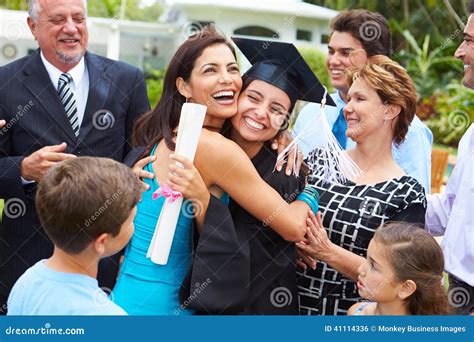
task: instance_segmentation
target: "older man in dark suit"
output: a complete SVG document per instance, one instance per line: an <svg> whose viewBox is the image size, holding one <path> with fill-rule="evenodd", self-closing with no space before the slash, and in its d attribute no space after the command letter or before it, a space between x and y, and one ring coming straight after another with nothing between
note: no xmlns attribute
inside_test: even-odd
<svg viewBox="0 0 474 342"><path fill-rule="evenodd" d="M36 186L50 167L63 160L83 156L108 157L122 162L130 147L129 143L134 121L140 115L150 109L143 74L136 68L123 63L107 59L87 52L88 32L86 25L86 8L84 0L30 0L28 24L40 48L31 55L0 68L0 118L6 119L6 125L0 129L0 197L5 199L3 218L0 228L0 313L5 313L7 296L16 279L29 267L52 253L52 245L42 228L35 209L34 198ZM99 270L99 281L103 287L113 288L118 263L109 259ZM90 216L100 215L100 208ZM112 201L118 198L111 194Z"/></svg>

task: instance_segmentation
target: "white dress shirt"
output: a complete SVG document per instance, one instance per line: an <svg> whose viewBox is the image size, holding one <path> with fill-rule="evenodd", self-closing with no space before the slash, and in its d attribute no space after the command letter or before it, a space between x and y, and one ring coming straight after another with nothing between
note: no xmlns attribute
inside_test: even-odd
<svg viewBox="0 0 474 342"><path fill-rule="evenodd" d="M72 77L72 81L69 85L72 92L76 101L78 119L79 121L79 127L81 127L84 116L86 104L87 103L89 87L89 77L84 59L84 57L82 57L79 63L75 67L68 71L68 74ZM60 76L63 72L50 63L41 52L41 58L44 65L54 86L57 91Z"/></svg>
<svg viewBox="0 0 474 342"><path fill-rule="evenodd" d="M427 206L425 228L434 236L445 234L441 245L444 254L446 271L473 287L474 285L474 172L474 124L473 123L463 136L459 144L457 162L452 174L449 179L444 194L436 194L427 196Z"/></svg>
<svg viewBox="0 0 474 342"><path fill-rule="evenodd" d="M69 70L68 74L72 77L72 81L69 85L76 101L78 119L79 121L79 127L81 127L84 115L88 97L89 85L89 77L86 65L84 61L84 57L82 57L80 61L73 69ZM59 80L60 77L63 72L51 64L45 57L42 50L40 54L43 63L56 90L58 90ZM22 183L24 185L34 183L34 181L27 180L21 177Z"/></svg>

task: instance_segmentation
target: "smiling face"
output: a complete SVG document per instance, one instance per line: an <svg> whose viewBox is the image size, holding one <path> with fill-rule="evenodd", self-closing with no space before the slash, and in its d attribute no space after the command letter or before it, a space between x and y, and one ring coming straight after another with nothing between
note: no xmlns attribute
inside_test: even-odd
<svg viewBox="0 0 474 342"><path fill-rule="evenodd" d="M474 89L474 14L471 14L469 18L466 26L464 32L464 39L463 41L455 53L455 57L459 59L463 62L464 68L464 73L463 84L469 88Z"/></svg>
<svg viewBox="0 0 474 342"><path fill-rule="evenodd" d="M345 72L347 68L353 66L352 62L361 63L366 63L367 59L367 54L360 41L347 32L341 32L335 31L331 36L328 46L328 53L326 62L332 86L336 89L344 94L349 90L349 84Z"/></svg>
<svg viewBox="0 0 474 342"><path fill-rule="evenodd" d="M357 78L353 83L348 92L348 102L344 109L344 115L347 122L347 126L346 135L354 141L359 143L361 142L370 135L380 133L385 134L383 130L384 122L387 112L387 106L383 104L377 92L362 79ZM389 138L392 139L393 133Z"/></svg>
<svg viewBox="0 0 474 342"><path fill-rule="evenodd" d="M377 302L390 302L398 299L404 283L397 280L392 266L387 257L386 246L373 239L372 239L369 245L367 253L367 261L362 264L358 269L358 280L357 285L359 293L362 297Z"/></svg>
<svg viewBox="0 0 474 342"><path fill-rule="evenodd" d="M238 104L238 113L231 120L232 126L244 140L251 142L264 142L274 138L282 126L286 123L291 103L290 99L286 93L280 89L261 80L253 80L239 97Z"/></svg>
<svg viewBox="0 0 474 342"><path fill-rule="evenodd" d="M237 100L242 84L239 68L235 58L232 52L226 44L218 44L207 47L196 61L188 82L182 81L178 88L183 96L190 102L206 105L208 107L207 114L224 119L234 116L237 111Z"/></svg>
<svg viewBox="0 0 474 342"><path fill-rule="evenodd" d="M79 62L86 52L88 41L88 31L86 25L86 15L83 0L37 0L38 4L40 8L38 18L28 18L28 24L33 35L38 42L40 48L47 60L61 71L66 72L73 68Z"/></svg>

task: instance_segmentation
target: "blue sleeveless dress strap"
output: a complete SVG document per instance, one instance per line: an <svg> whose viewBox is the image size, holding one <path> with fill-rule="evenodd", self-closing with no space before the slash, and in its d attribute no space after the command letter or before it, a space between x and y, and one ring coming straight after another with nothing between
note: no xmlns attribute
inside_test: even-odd
<svg viewBox="0 0 474 342"><path fill-rule="evenodd" d="M167 265L156 265L146 256L160 213L165 201L163 197L153 200L152 195L158 188L158 181L144 178L145 183L149 184L151 188L143 193L141 202L137 206L137 213L134 220L135 230L131 240L127 246L117 282L111 295L111 299L120 306L130 315L191 315L194 311L181 307L179 303L179 289L189 268L191 259L191 238L192 216L186 206L193 205L188 201L183 201L183 208L180 213ZM154 174L151 162L143 169ZM153 155L156 149L155 145L150 155Z"/></svg>
<svg viewBox="0 0 474 342"><path fill-rule="evenodd" d="M355 310L353 315L360 315L364 309L364 308L370 304L372 303L370 302L366 302L362 304Z"/></svg>

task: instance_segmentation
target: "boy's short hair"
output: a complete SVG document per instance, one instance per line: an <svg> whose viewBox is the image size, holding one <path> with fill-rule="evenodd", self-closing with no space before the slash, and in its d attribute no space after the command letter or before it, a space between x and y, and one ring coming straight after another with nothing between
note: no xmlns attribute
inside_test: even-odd
<svg viewBox="0 0 474 342"><path fill-rule="evenodd" d="M384 55L391 58L392 50L392 45L391 34L387 19L381 14L362 9L357 9L355 10L349 10L341 12L335 17L332 20L330 25L332 32L336 31L341 32L346 32L350 34L355 38L360 41L369 57L376 55Z"/></svg>
<svg viewBox="0 0 474 342"><path fill-rule="evenodd" d="M467 10L468 14L474 14L474 0L469 0L467 6Z"/></svg>
<svg viewBox="0 0 474 342"><path fill-rule="evenodd" d="M111 159L88 157L81 157L59 163L50 169L40 183L36 196L36 205L40 220L47 234L53 242L55 246L70 254L77 254L81 252L94 240L103 233L108 233L114 236L118 235L122 225L127 219L141 197L142 186L138 177L126 166Z"/></svg>

